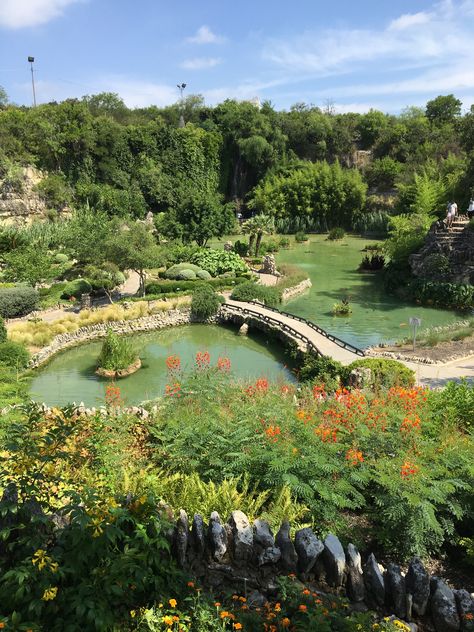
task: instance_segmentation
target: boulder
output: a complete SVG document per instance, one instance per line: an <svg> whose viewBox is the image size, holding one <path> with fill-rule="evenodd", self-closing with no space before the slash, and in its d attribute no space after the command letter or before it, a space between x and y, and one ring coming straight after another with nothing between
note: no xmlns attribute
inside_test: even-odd
<svg viewBox="0 0 474 632"><path fill-rule="evenodd" d="M383 608L385 601L385 585L383 576L373 553L371 553L368 558L363 570L364 576L364 581L366 593L366 600L369 606L376 608Z"/></svg>
<svg viewBox="0 0 474 632"><path fill-rule="evenodd" d="M406 617L407 613L406 594L406 585L405 578L401 573L400 566L389 562L385 576L385 583L387 598L387 603L394 608L394 611L397 617L402 618Z"/></svg>
<svg viewBox="0 0 474 632"><path fill-rule="evenodd" d="M329 533L324 542L323 560L326 570L326 577L328 584L334 587L339 587L343 585L345 580L346 560L344 550L341 543L337 537Z"/></svg>
<svg viewBox="0 0 474 632"><path fill-rule="evenodd" d="M231 513L228 523L231 528L233 537L233 557L236 562L244 562L251 559L253 552L253 530L246 515L242 511L236 510Z"/></svg>
<svg viewBox="0 0 474 632"><path fill-rule="evenodd" d="M213 558L216 562L222 562L226 556L228 539L226 530L221 523L220 517L217 512L212 512L210 518L208 529L208 539L210 551Z"/></svg>
<svg viewBox="0 0 474 632"><path fill-rule="evenodd" d="M457 608L461 621L461 631L472 629L474 618L474 598L467 590L461 589L463 590L454 590L454 592Z"/></svg>
<svg viewBox="0 0 474 632"><path fill-rule="evenodd" d="M281 553L280 565L285 572L296 572L297 568L297 562L298 560L295 548L289 536L290 530L290 526L288 521L284 521L281 526L275 538L275 544L280 549Z"/></svg>
<svg viewBox="0 0 474 632"><path fill-rule="evenodd" d="M295 537L295 545L294 547L298 557L298 570L305 575L309 573L324 550L324 545L315 535L311 528L305 528L296 532Z"/></svg>
<svg viewBox="0 0 474 632"><path fill-rule="evenodd" d="M370 386L372 379L372 372L370 368L366 367L361 367L352 370L349 375L348 380L350 386L357 389L361 389Z"/></svg>
<svg viewBox="0 0 474 632"><path fill-rule="evenodd" d="M406 593L412 595L411 601L413 613L419 616L423 616L426 612L430 594L430 577L419 558L414 558L410 563L406 577Z"/></svg>
<svg viewBox="0 0 474 632"><path fill-rule="evenodd" d="M264 548L273 547L275 543L274 537L269 525L266 521L260 519L256 519L253 524L253 538L254 544L258 547Z"/></svg>
<svg viewBox="0 0 474 632"><path fill-rule="evenodd" d="M179 516L175 527L173 541L173 546L176 559L180 567L184 568L186 561L186 557L189 534L189 524L188 517L185 511L181 509L179 512Z"/></svg>
<svg viewBox="0 0 474 632"><path fill-rule="evenodd" d="M438 579L435 591L431 599L431 614L434 625L437 632L458 632L461 628L461 623L457 609L454 592L442 581Z"/></svg>
<svg viewBox="0 0 474 632"><path fill-rule="evenodd" d="M349 544L347 548L346 558L347 578L347 594L350 600L354 602L363 602L365 595L365 589L362 570L361 557L357 549L353 544Z"/></svg>
<svg viewBox="0 0 474 632"><path fill-rule="evenodd" d="M276 564L280 561L281 557L281 551L278 547L272 546L274 547L268 547L261 552L258 556L258 565L262 566L266 564Z"/></svg>

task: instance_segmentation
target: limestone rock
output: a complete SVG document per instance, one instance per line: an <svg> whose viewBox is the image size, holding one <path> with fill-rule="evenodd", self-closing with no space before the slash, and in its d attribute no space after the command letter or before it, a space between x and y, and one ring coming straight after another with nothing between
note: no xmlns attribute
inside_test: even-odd
<svg viewBox="0 0 474 632"><path fill-rule="evenodd" d="M227 541L228 543L227 533L224 527L221 523L220 517L217 512L211 512L210 521L208 529L208 538L211 555L216 562L222 562L226 556L227 550Z"/></svg>
<svg viewBox="0 0 474 632"><path fill-rule="evenodd" d="M275 541L276 546L281 550L281 557L280 562L282 569L286 572L295 572L297 569L297 562L298 560L295 548L289 536L290 526L288 521L284 521L281 526L276 536Z"/></svg>
<svg viewBox="0 0 474 632"><path fill-rule="evenodd" d="M406 577L406 588L407 594L412 594L412 608L414 613L422 617L426 612L427 607L430 594L430 579L428 574L419 558L414 558L410 563Z"/></svg>
<svg viewBox="0 0 474 632"><path fill-rule="evenodd" d="M239 329L238 334L242 336L246 336L248 333L248 331L249 327L247 323L243 323Z"/></svg>
<svg viewBox="0 0 474 632"><path fill-rule="evenodd" d="M455 596L452 590L442 581L438 579L436 588L431 600L431 614L434 625L437 632L456 632L461 629L461 624L457 609Z"/></svg>
<svg viewBox="0 0 474 632"><path fill-rule="evenodd" d="M349 375L348 381L350 386L353 388L360 389L368 387L371 383L372 379L372 372L370 368L366 367L361 367L352 370Z"/></svg>
<svg viewBox="0 0 474 632"><path fill-rule="evenodd" d="M267 564L277 564L281 557L281 551L278 547L272 546L274 547L267 547L259 554L258 558L258 562L259 566Z"/></svg>
<svg viewBox="0 0 474 632"><path fill-rule="evenodd" d="M350 600L356 602L360 602L364 600L365 596L365 589L362 570L361 557L357 549L353 544L349 544L347 548L346 558L347 576L347 593Z"/></svg>
<svg viewBox="0 0 474 632"><path fill-rule="evenodd" d="M295 548L298 558L298 570L305 575L309 573L324 550L324 545L316 536L311 528L305 528L296 532L295 537Z"/></svg>
<svg viewBox="0 0 474 632"><path fill-rule="evenodd" d="M253 530L246 515L242 511L236 510L231 513L228 523L231 528L233 537L233 554L236 562L244 562L251 559L253 551Z"/></svg>
<svg viewBox="0 0 474 632"><path fill-rule="evenodd" d="M455 599L458 611L461 621L461 630L470 630L469 625L473 626L472 625L472 621L474 620L474 599L471 595L467 590L461 589L463 590L454 590ZM469 623L471 620L471 624Z"/></svg>
<svg viewBox="0 0 474 632"><path fill-rule="evenodd" d="M185 511L181 509L179 512L179 516L176 525L174 533L174 550L178 565L183 569L185 565L189 534L189 524L188 517Z"/></svg>
<svg viewBox="0 0 474 632"><path fill-rule="evenodd" d="M397 617L402 618L406 617L407 613L406 600L406 583L404 578L401 573L400 567L397 564L389 563L387 569L385 576L385 583L388 603L392 606Z"/></svg>
<svg viewBox="0 0 474 632"><path fill-rule="evenodd" d="M326 576L328 584L334 587L338 587L342 586L345 580L345 574L346 562L344 550L341 543L337 537L329 533L324 542L323 560L326 568Z"/></svg>
<svg viewBox="0 0 474 632"><path fill-rule="evenodd" d="M200 514L194 514L192 525L191 534L191 544L195 553L201 556L204 554L205 548L205 527L203 519Z"/></svg>
<svg viewBox="0 0 474 632"><path fill-rule="evenodd" d="M224 251L229 252L233 251L234 247L232 242L230 241L228 241L224 243Z"/></svg>
<svg viewBox="0 0 474 632"><path fill-rule="evenodd" d="M255 545L262 548L266 548L273 547L275 543L275 540L269 525L266 521L260 519L256 519L253 524L253 540Z"/></svg>
<svg viewBox="0 0 474 632"><path fill-rule="evenodd" d="M371 553L368 558L363 570L364 574L364 580L366 592L366 598L367 602L370 606L375 608L384 606L385 600L385 585L383 576L373 553Z"/></svg>

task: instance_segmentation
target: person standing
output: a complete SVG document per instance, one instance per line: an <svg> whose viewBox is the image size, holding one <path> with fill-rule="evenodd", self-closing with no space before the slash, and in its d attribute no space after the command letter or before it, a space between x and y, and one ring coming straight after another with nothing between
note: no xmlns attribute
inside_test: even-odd
<svg viewBox="0 0 474 632"><path fill-rule="evenodd" d="M474 216L474 198L471 198L468 209L467 214L469 219L472 219Z"/></svg>
<svg viewBox="0 0 474 632"><path fill-rule="evenodd" d="M458 207L456 202L453 202L452 205L451 210L452 220L453 222L456 218L458 214Z"/></svg>
<svg viewBox="0 0 474 632"><path fill-rule="evenodd" d="M450 202L448 202L446 212L447 210L446 221L446 226L448 230L451 228L452 218L452 203Z"/></svg>

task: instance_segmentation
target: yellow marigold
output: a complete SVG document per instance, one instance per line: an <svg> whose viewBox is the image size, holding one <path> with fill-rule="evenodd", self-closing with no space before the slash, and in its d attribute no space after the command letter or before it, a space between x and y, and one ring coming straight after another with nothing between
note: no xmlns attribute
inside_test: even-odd
<svg viewBox="0 0 474 632"><path fill-rule="evenodd" d="M275 605L274 609L276 612L280 612L281 610L281 605L278 601Z"/></svg>
<svg viewBox="0 0 474 632"><path fill-rule="evenodd" d="M58 589L57 587L50 587L44 591L42 598L43 601L48 601L53 600L55 599L57 595Z"/></svg>
<svg viewBox="0 0 474 632"><path fill-rule="evenodd" d="M171 626L172 626L173 622L173 620L172 616L168 615L167 615L163 617L162 620L166 625Z"/></svg>
<svg viewBox="0 0 474 632"><path fill-rule="evenodd" d="M245 597L241 596L239 597L239 601L240 601L244 603L248 600Z"/></svg>
<svg viewBox="0 0 474 632"><path fill-rule="evenodd" d="M242 626L243 627L241 623L239 622L235 622L237 623L233 623L233 629L238 630L242 630Z"/></svg>
<svg viewBox="0 0 474 632"><path fill-rule="evenodd" d="M169 604L171 608L175 608L177 605L177 600L173 598L169 600Z"/></svg>

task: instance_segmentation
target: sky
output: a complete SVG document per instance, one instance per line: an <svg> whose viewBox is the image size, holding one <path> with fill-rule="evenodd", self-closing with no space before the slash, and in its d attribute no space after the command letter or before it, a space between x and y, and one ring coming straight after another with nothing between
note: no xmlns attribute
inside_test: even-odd
<svg viewBox="0 0 474 632"><path fill-rule="evenodd" d="M372 108L396 114L408 106L422 106L437 95L453 93L462 100L465 110L474 102L474 0L357 0L179 0L0 0L0 82L12 102L29 105L32 101L31 76L27 56L35 56L35 77L38 103L107 91L118 93L129 107L162 106L176 102L179 96L177 83L187 83L185 94L202 94L208 104L215 104L228 98L269 100L278 110L289 109L293 104L303 102L323 107L330 105L340 112L364 112Z"/></svg>

